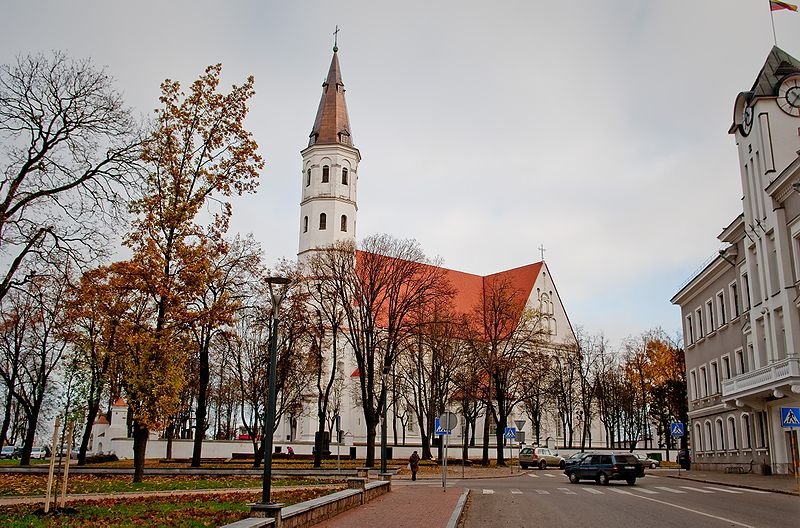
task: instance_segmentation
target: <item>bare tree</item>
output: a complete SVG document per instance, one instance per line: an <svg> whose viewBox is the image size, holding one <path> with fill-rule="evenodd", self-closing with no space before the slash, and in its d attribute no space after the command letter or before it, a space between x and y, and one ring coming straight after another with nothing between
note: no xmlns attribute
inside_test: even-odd
<svg viewBox="0 0 800 528"><path fill-rule="evenodd" d="M107 72L95 68L89 60L75 61L58 52L51 56L33 55L18 58L15 64L0 66L0 165L0 250L4 256L0 270L0 300L14 287L23 285L45 268L64 262L83 264L106 252L107 226L120 218L127 203L126 192L138 180L139 170L140 139L137 128Z"/></svg>

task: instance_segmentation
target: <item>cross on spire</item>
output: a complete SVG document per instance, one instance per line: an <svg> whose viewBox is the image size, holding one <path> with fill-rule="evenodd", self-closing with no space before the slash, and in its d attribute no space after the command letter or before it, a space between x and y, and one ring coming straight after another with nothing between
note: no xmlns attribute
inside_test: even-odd
<svg viewBox="0 0 800 528"><path fill-rule="evenodd" d="M544 261L544 253L546 250L543 245L540 245L538 249L540 251L541 255L541 260Z"/></svg>
<svg viewBox="0 0 800 528"><path fill-rule="evenodd" d="M334 42L334 46L333 51L336 52L338 51L338 33L340 30L336 24L335 29L333 33L335 39Z"/></svg>

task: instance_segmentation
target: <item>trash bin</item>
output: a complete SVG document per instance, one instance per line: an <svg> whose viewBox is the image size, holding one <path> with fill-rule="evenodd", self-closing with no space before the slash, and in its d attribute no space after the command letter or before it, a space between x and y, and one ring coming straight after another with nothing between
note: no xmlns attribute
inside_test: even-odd
<svg viewBox="0 0 800 528"><path fill-rule="evenodd" d="M356 458L357 453L357 449L355 446L351 446L349 449L349 455L351 460L355 460Z"/></svg>

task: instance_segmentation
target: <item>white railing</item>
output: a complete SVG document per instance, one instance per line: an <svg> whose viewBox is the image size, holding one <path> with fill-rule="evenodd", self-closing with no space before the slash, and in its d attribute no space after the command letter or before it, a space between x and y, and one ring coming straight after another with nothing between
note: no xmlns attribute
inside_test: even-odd
<svg viewBox="0 0 800 528"><path fill-rule="evenodd" d="M748 373L743 374L731 379L723 381L722 388L723 397L729 397L736 396L738 393L754 389L761 388L767 389L782 381L786 380L793 377L800 378L800 358L792 357L778 361L767 366Z"/></svg>

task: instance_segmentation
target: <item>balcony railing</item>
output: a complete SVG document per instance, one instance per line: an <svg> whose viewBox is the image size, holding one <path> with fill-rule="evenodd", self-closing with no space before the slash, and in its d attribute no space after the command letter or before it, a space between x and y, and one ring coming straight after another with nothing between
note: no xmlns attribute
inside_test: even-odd
<svg viewBox="0 0 800 528"><path fill-rule="evenodd" d="M756 389L770 389L792 378L798 378L800 381L800 358L790 357L776 362L756 370L742 374L731 379L723 381L722 390L723 398L736 396L744 392Z"/></svg>

